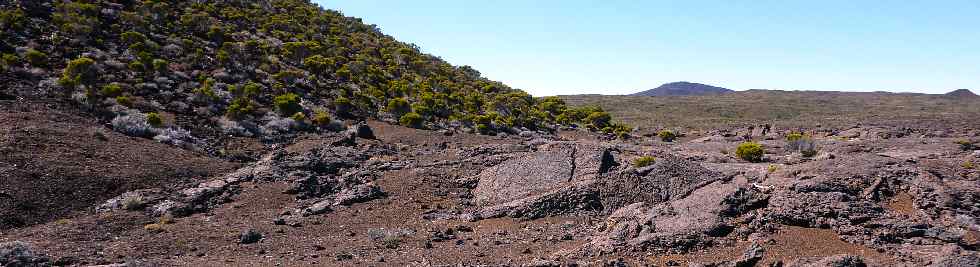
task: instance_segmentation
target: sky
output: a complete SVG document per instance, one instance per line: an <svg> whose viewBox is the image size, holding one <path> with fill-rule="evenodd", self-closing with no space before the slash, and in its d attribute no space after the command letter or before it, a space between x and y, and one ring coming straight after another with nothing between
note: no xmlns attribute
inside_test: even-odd
<svg viewBox="0 0 980 267"><path fill-rule="evenodd" d="M779 1L757 0L700 1L616 0L595 1L577 0L331 0L314 0L323 7L340 11L346 15L360 18L399 40L416 44L426 53L436 55L455 65L470 65L489 79L500 81L538 96L574 94L629 94L675 81L699 82L737 90L756 89L917 92L942 93L960 88L980 89L980 1L869 0L865 1Z"/></svg>

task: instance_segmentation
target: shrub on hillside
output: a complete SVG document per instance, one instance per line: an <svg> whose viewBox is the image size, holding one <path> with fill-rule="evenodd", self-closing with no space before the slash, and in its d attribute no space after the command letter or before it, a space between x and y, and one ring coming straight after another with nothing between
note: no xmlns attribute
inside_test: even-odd
<svg viewBox="0 0 980 267"><path fill-rule="evenodd" d="M662 141L667 142L671 142L676 138L676 134L671 131L667 130L661 130L657 135Z"/></svg>
<svg viewBox="0 0 980 267"><path fill-rule="evenodd" d="M116 103L123 106L128 107L132 107L133 105L132 100L130 97L122 95L121 95L114 98Z"/></svg>
<svg viewBox="0 0 980 267"><path fill-rule="evenodd" d="M67 67L64 69L61 77L58 81L59 84L67 88L73 88L79 85L87 84L94 80L95 75L93 67L96 61L86 57L82 57L69 62Z"/></svg>
<svg viewBox="0 0 980 267"><path fill-rule="evenodd" d="M654 164L656 160L657 159L651 156L643 156L636 159L635 159L633 163L634 167L639 168L648 166Z"/></svg>
<svg viewBox="0 0 980 267"><path fill-rule="evenodd" d="M602 111L591 112L585 119L585 122L593 129L602 129L608 126L612 119L610 114L606 112Z"/></svg>
<svg viewBox="0 0 980 267"><path fill-rule="evenodd" d="M5 69L13 67L17 67L20 63L20 59L16 54L10 53L4 53L0 58L0 63L4 68Z"/></svg>
<svg viewBox="0 0 980 267"><path fill-rule="evenodd" d="M153 68L158 72L162 73L166 73L168 70L168 65L169 65L168 61L161 59L153 59L152 62Z"/></svg>
<svg viewBox="0 0 980 267"><path fill-rule="evenodd" d="M252 114L256 108L256 104L251 100L245 97L238 97L233 99L229 104L225 112L225 115L230 118L237 119L243 117L241 116Z"/></svg>
<svg viewBox="0 0 980 267"><path fill-rule="evenodd" d="M320 110L322 111L316 111L313 116L312 121L315 125L320 126L325 126L331 123L332 119L329 114L325 111Z"/></svg>
<svg viewBox="0 0 980 267"><path fill-rule="evenodd" d="M307 118L305 114L302 112L298 112L289 117L298 123L305 123Z"/></svg>
<svg viewBox="0 0 980 267"><path fill-rule="evenodd" d="M340 116L350 116L353 108L351 100L345 97L337 97L333 102L335 109L336 114Z"/></svg>
<svg viewBox="0 0 980 267"><path fill-rule="evenodd" d="M23 29L24 24L27 18L24 12L19 8L14 8L12 9L8 9L0 10L0 31L14 30L18 30Z"/></svg>
<svg viewBox="0 0 980 267"><path fill-rule="evenodd" d="M274 97L273 104L278 111L282 114L287 116L295 114L297 112L301 112L302 108L299 104L300 100L298 95L293 93L287 93Z"/></svg>
<svg viewBox="0 0 980 267"><path fill-rule="evenodd" d="M111 84L103 85L99 92L102 96L109 97L114 97L122 95L123 91L121 87L118 83L109 83Z"/></svg>
<svg viewBox="0 0 980 267"><path fill-rule="evenodd" d="M764 150L761 144L753 142L746 142L739 145L736 150L736 155L737 157L750 162L761 162L764 154Z"/></svg>
<svg viewBox="0 0 980 267"><path fill-rule="evenodd" d="M322 75L328 73L333 65L332 60L321 55L316 55L305 58L303 61L303 66L309 71L313 73Z"/></svg>
<svg viewBox="0 0 980 267"><path fill-rule="evenodd" d="M422 128L424 119L419 113L411 112L404 115L399 119L399 123L404 126L415 128Z"/></svg>
<svg viewBox="0 0 980 267"><path fill-rule="evenodd" d="M389 100L386 107L386 111L391 113L398 117L399 117L412 111L410 104L403 98L394 98Z"/></svg>
<svg viewBox="0 0 980 267"><path fill-rule="evenodd" d="M40 51L33 49L28 49L26 53L25 52L25 57L28 63L35 67L43 67L47 65L47 55Z"/></svg>
<svg viewBox="0 0 980 267"><path fill-rule="evenodd" d="M161 117L158 113L154 112L149 112L151 113L147 113L146 117L147 119L147 123L154 127L159 127L163 125L163 121Z"/></svg>

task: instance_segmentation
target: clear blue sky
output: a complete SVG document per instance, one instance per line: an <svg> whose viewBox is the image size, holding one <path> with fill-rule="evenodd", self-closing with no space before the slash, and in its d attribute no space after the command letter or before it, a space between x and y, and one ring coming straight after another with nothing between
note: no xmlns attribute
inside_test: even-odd
<svg viewBox="0 0 980 267"><path fill-rule="evenodd" d="M980 0L951 1L888 0L862 1L668 1L500 0L496 1L460 0L316 0L320 5L377 25L386 33L400 40L418 45L427 53L439 56L455 65L469 65L482 72L484 76L523 89L536 96L591 93L608 94L627 94L674 81L702 82L738 90L763 88L768 89L919 92L940 93L959 88L980 89Z"/></svg>

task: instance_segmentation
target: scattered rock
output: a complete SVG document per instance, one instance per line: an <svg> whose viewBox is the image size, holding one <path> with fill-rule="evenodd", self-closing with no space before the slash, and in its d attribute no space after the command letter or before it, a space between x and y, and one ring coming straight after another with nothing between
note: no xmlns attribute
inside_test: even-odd
<svg viewBox="0 0 980 267"><path fill-rule="evenodd" d="M252 244L260 241L263 237L263 235L259 232L253 229L248 229L240 234L239 237L239 243L242 244Z"/></svg>
<svg viewBox="0 0 980 267"><path fill-rule="evenodd" d="M18 241L0 243L0 266L48 266L50 260L46 255L33 251L31 247L26 243Z"/></svg>

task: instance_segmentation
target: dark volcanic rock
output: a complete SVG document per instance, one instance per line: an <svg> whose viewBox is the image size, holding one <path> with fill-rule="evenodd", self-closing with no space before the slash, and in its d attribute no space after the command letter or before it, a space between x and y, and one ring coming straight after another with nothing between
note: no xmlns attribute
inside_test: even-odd
<svg viewBox="0 0 980 267"><path fill-rule="evenodd" d="M263 236L261 233L253 229L249 229L249 230L242 232L239 236L239 243L242 244L250 244L255 243L261 240Z"/></svg>
<svg viewBox="0 0 980 267"><path fill-rule="evenodd" d="M50 260L47 256L33 251L30 246L25 243L17 241L12 241L14 242L0 243L0 266L50 266L49 262Z"/></svg>

